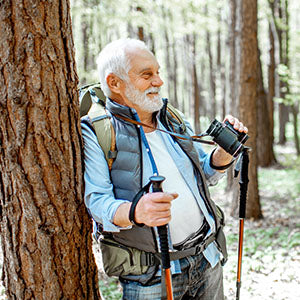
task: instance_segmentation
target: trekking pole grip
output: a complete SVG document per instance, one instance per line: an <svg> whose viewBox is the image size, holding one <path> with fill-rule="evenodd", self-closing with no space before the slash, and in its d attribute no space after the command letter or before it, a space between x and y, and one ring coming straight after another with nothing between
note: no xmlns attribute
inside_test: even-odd
<svg viewBox="0 0 300 300"><path fill-rule="evenodd" d="M160 246L161 251L162 267L165 269L169 269L170 267L169 247L168 242L168 233L166 224L158 227L157 228L159 236ZM152 184L153 192L163 192L162 187L162 183L165 179L165 177L161 176L152 176L151 175L150 180Z"/></svg>
<svg viewBox="0 0 300 300"><path fill-rule="evenodd" d="M240 182L240 201L239 214L239 218L245 218L246 212L246 205L247 191L247 187L249 180L248 175L249 157L248 150L249 149L245 148L242 153L241 173L240 179L239 184Z"/></svg>

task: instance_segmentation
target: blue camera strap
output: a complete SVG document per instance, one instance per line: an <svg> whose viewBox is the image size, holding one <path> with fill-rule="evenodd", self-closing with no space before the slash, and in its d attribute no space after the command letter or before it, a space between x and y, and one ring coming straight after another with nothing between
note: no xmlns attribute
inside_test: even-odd
<svg viewBox="0 0 300 300"><path fill-rule="evenodd" d="M149 157L151 163L153 174L154 176L158 176L158 170L152 153L148 142L147 140L142 126L138 125L137 125L139 129L141 136L142 141L146 149L146 151ZM136 121L140 122L140 121L139 117L137 113L134 113L134 117Z"/></svg>

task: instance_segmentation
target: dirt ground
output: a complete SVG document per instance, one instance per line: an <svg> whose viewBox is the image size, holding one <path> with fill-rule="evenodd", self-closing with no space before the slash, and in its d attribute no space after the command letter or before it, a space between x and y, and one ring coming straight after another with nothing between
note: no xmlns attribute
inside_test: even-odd
<svg viewBox="0 0 300 300"><path fill-rule="evenodd" d="M278 208L283 207L287 201L282 199L281 203L269 201L266 194L262 199L266 203L263 207L264 219L257 221L245 220L245 227L244 244L242 266L242 283L240 295L240 299L247 300L261 299L266 300L293 300L300 299L300 248L299 244L300 230L299 226L300 222L299 210L300 204L300 196L295 200L298 207L298 213L293 216L284 216ZM224 288L226 299L235 299L236 288L237 252L238 244L236 239L235 242L228 243L229 255L229 259L227 263L224 267ZM238 221L229 216L229 206L227 206L226 212L228 225L225 230L227 237L238 236ZM294 246L289 242L293 237L297 239ZM269 242L262 239L267 239L266 234L270 233ZM256 234L256 232L264 233L264 235Z"/></svg>

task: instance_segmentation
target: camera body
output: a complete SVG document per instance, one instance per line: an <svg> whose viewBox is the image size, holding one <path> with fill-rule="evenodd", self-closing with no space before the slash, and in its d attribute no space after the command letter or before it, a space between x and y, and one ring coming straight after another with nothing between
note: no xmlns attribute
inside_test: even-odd
<svg viewBox="0 0 300 300"><path fill-rule="evenodd" d="M215 119L211 124L207 130L207 134L211 136L215 142L227 152L232 155L232 156L237 157L239 154L244 148L243 144L247 141L249 137L246 133L242 132L236 131L231 124L227 121L226 120L224 124L220 122Z"/></svg>

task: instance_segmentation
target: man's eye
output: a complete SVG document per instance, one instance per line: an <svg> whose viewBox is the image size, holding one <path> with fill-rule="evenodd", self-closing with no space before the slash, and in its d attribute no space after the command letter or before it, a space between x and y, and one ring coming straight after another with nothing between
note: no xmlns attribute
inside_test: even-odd
<svg viewBox="0 0 300 300"><path fill-rule="evenodd" d="M145 78L148 78L152 76L152 73L143 73L143 75L141 75Z"/></svg>

